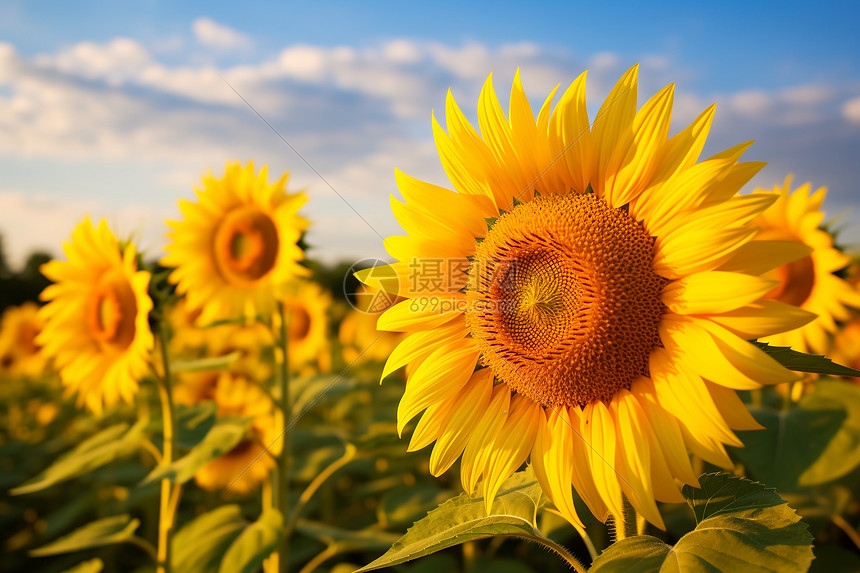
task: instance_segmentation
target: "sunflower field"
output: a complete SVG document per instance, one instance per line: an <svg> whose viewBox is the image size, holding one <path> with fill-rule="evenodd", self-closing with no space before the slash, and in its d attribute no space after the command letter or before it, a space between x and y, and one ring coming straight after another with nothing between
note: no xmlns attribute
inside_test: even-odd
<svg viewBox="0 0 860 573"><path fill-rule="evenodd" d="M450 186L437 186L395 171L403 201L392 198L391 211L405 233L383 241L390 260L324 265L306 255L304 205L315 197L259 164L234 162L204 176L170 222L164 254L145 252L102 220L84 219L69 233L59 260L36 260L19 274L0 264L0 521L4 535L0 571L91 573L118 571L172 573L411 571L511 572L549 571L860 572L860 322L860 261L825 215L826 189L791 179L770 190L746 186L764 163L742 160L751 142L701 157L716 110L713 105L670 137L673 84L639 102L637 65L620 77L597 111L586 109L585 72L533 111L517 72L506 114L488 78L477 102L477 130L448 93L442 125L434 116L431 130Z"/></svg>

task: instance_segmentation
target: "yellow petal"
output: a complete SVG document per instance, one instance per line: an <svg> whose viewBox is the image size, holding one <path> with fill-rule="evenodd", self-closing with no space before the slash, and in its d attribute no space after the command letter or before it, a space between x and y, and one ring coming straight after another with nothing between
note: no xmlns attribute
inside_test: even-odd
<svg viewBox="0 0 860 573"><path fill-rule="evenodd" d="M694 273L715 269L736 251L740 246L749 241L755 236L756 229L743 227L718 230L708 229L698 229L674 234L665 240L658 239L656 247L657 251L654 261L653 268L656 273L667 278L676 279Z"/></svg>
<svg viewBox="0 0 860 573"><path fill-rule="evenodd" d="M612 156L619 143L631 139L633 135L633 120L636 114L638 63L628 70L619 80L610 92L595 117L592 129L593 143L596 154L596 170L592 170L590 181L597 197L604 198L604 184L610 177L614 177L614 173L610 172Z"/></svg>
<svg viewBox="0 0 860 573"><path fill-rule="evenodd" d="M471 495L474 491L478 481L483 474L490 447L508 416L511 399L510 390L506 384L498 384L493 389L493 393L489 404L486 409L481 415L480 420L471 435L463 453L461 464L461 482L464 490Z"/></svg>
<svg viewBox="0 0 860 573"><path fill-rule="evenodd" d="M667 284L663 291L662 301L670 311L680 314L716 314L732 311L751 303L762 297L779 283L759 277L738 273L708 271L693 274Z"/></svg>
<svg viewBox="0 0 860 573"><path fill-rule="evenodd" d="M444 421L453 406L453 400L449 397L428 407L422 416L413 432L410 442L407 448L407 452L412 452L422 449L435 441L442 431Z"/></svg>
<svg viewBox="0 0 860 573"><path fill-rule="evenodd" d="M617 142L615 151L608 165L606 174L607 178L604 191L605 200L613 207L621 207L640 195L648 185L661 157L661 146L666 143L671 121L671 114L674 91L674 85L669 85L647 101L635 116L630 136L623 141Z"/></svg>
<svg viewBox="0 0 860 573"><path fill-rule="evenodd" d="M398 421L397 425L398 433L401 434L406 424L417 414L431 405L458 392L468 380L475 368L479 352L469 338L450 342L442 345L430 355L417 369L407 381L406 388L399 404L397 416Z"/></svg>
<svg viewBox="0 0 860 573"><path fill-rule="evenodd" d="M562 96L550 120L551 156L561 158L558 163L564 163L567 169L562 172L573 190L584 193L589 183L594 154L589 120L587 112L585 88L587 72L583 72L568 88Z"/></svg>
<svg viewBox="0 0 860 573"><path fill-rule="evenodd" d="M681 365L678 354L660 347L651 353L649 368L659 405L672 414L695 435L701 434L723 442L737 446L742 445L721 415L706 387L702 378L688 370L685 365Z"/></svg>
<svg viewBox="0 0 860 573"><path fill-rule="evenodd" d="M706 381L706 385L713 399L719 410L730 427L736 430L759 430L765 428L757 422L735 391L726 387Z"/></svg>
<svg viewBox="0 0 860 573"><path fill-rule="evenodd" d="M484 474L484 495L487 512L490 513L496 494L505 480L524 463L533 447L539 424L539 417L544 416L542 406L517 393L511 400L511 410L507 419L497 433L488 453Z"/></svg>
<svg viewBox="0 0 860 573"><path fill-rule="evenodd" d="M637 511L650 522L660 528L665 529L663 521L655 502L653 488L651 482L651 458L650 445L647 437L650 432L645 415L638 403L629 391L623 389L613 397L609 407L609 411L614 421L616 434L619 438L616 459L620 485L628 499Z"/></svg>
<svg viewBox="0 0 860 573"><path fill-rule="evenodd" d="M613 419L609 411L602 402L598 401L587 404L582 412L580 431L584 440L589 447L588 454L588 460L597 490L608 509L613 515L621 515L622 509L621 489L616 468L617 437Z"/></svg>
<svg viewBox="0 0 860 573"><path fill-rule="evenodd" d="M741 246L724 262L720 265L719 270L733 272L741 272L756 275L760 275L780 266L799 259L810 254L812 249L799 241L755 240Z"/></svg>
<svg viewBox="0 0 860 573"><path fill-rule="evenodd" d="M542 488L548 495L561 515L570 522L584 528L584 525L576 512L572 490L572 475L575 469L573 455L573 432L566 408L560 408L560 415L553 411L549 411L549 420L543 414L539 418L539 427L531 457L536 476ZM581 471L585 468L577 468Z"/></svg>
<svg viewBox="0 0 860 573"><path fill-rule="evenodd" d="M760 349L746 340L740 338L721 326L709 320L693 318L692 320L705 329L715 342L719 351L738 371L761 384L774 384L797 381L802 376L784 367ZM721 380L710 380L717 383L731 387L727 384L722 384Z"/></svg>
<svg viewBox="0 0 860 573"><path fill-rule="evenodd" d="M593 515L602 522L606 521L609 511L598 490L589 467L589 457L591 453L591 445L586 442L582 433L583 419L583 412L577 405L572 407L560 409L560 419L569 421L570 425L572 444L573 471L571 480L574 488L586 504Z"/></svg>
<svg viewBox="0 0 860 573"><path fill-rule="evenodd" d="M440 345L464 338L468 332L465 322L465 317L459 317L442 326L430 330L413 333L405 337L391 353L385 364L380 381L396 370L421 357L427 355L433 351Z"/></svg>
<svg viewBox="0 0 860 573"><path fill-rule="evenodd" d="M453 406L444 420L443 426L430 457L429 466L431 474L437 477L449 469L450 467L463 452L471 434L480 421L489 404L492 393L493 383L493 373L488 367L475 372L453 400Z"/></svg>
<svg viewBox="0 0 860 573"><path fill-rule="evenodd" d="M460 310L442 310L442 304L456 307L456 298L448 299L441 296L425 301L418 299L410 299L399 302L384 312L377 321L377 330L404 332L415 329L425 329L436 328L453 320L463 315Z"/></svg>
<svg viewBox="0 0 860 573"><path fill-rule="evenodd" d="M763 299L754 303L735 310L709 317L710 320L724 327L735 335L747 340L757 339L767 336L796 329L807 324L816 318L815 314L791 305L771 300Z"/></svg>

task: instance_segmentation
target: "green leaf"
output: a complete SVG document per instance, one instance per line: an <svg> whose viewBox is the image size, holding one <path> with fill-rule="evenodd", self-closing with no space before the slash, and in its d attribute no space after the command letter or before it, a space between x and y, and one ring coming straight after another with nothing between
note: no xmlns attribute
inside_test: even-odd
<svg viewBox="0 0 860 573"><path fill-rule="evenodd" d="M489 229L490 231L498 219L498 217L489 217L485 219L488 231Z"/></svg>
<svg viewBox="0 0 860 573"><path fill-rule="evenodd" d="M225 355L214 357L189 360L179 360L171 362L171 371L174 373L189 372L214 371L227 370L232 362L241 357L241 353L237 351Z"/></svg>
<svg viewBox="0 0 860 573"><path fill-rule="evenodd" d="M408 525L423 517L431 509L437 506L450 497L451 493L442 489L434 481L422 484L402 485L388 490L382 497L376 511L378 523L386 527L393 527Z"/></svg>
<svg viewBox="0 0 860 573"><path fill-rule="evenodd" d="M283 532L283 519L281 513L274 509L265 509L259 520L246 527L230 546L224 556L219 569L219 573L254 573L261 569L263 560L269 556L279 545Z"/></svg>
<svg viewBox="0 0 860 573"><path fill-rule="evenodd" d="M126 541L133 536L140 523L138 519L133 519L128 515L121 515L102 519L92 522L53 542L30 552L31 556L43 556L60 554L88 548L97 547L119 543Z"/></svg>
<svg viewBox="0 0 860 573"><path fill-rule="evenodd" d="M164 479L168 479L176 483L184 483L191 479L197 471L213 460L230 451L244 439L250 426L250 418L222 418L208 432L202 442L193 447L188 454L168 465L162 465L155 468L140 484L144 485Z"/></svg>
<svg viewBox="0 0 860 573"><path fill-rule="evenodd" d="M219 507L196 518L176 533L172 540L172 561L174 570L191 573L215 573L227 550L248 524L247 520L243 518L240 507L234 504Z"/></svg>
<svg viewBox="0 0 860 573"><path fill-rule="evenodd" d="M291 473L292 479L299 482L310 482L316 477L330 464L344 454L346 447L344 440L337 429L318 425L310 428L294 428L291 432L290 438L293 452L294 464Z"/></svg>
<svg viewBox="0 0 860 573"><path fill-rule="evenodd" d="M104 564L102 560L98 558L96 558L81 563L71 568L64 571L63 573L99 573L104 569Z"/></svg>
<svg viewBox="0 0 860 573"><path fill-rule="evenodd" d="M90 472L114 460L131 454L136 450L143 439L147 420L142 420L129 429L129 424L118 424L107 428L83 442L55 462L35 477L16 488L10 490L10 494L17 495L39 491L56 484Z"/></svg>
<svg viewBox="0 0 860 573"><path fill-rule="evenodd" d="M215 424L217 416L217 407L214 401L205 401L191 406L177 405L175 421L177 445L183 448L192 448L201 442Z"/></svg>
<svg viewBox="0 0 860 573"><path fill-rule="evenodd" d="M732 450L733 455L746 466L751 476L775 487L781 491L796 491L799 487L821 484L834 480L850 472L860 464L860 387L845 381L821 380L813 386L813 391L805 396L789 410L779 412L768 410L753 411L754 418L766 429L738 433L746 447Z"/></svg>
<svg viewBox="0 0 860 573"><path fill-rule="evenodd" d="M786 573L807 571L813 559L812 537L798 515L771 489L761 484L728 474L707 474L700 477L701 489L685 486L682 492L695 514L698 523L695 529L682 537L673 547L652 536L634 536L613 544L594 561L590 569L591 573L679 571L709 573L717 571L778 571Z"/></svg>
<svg viewBox="0 0 860 573"><path fill-rule="evenodd" d="M381 557L358 571L363 572L392 566L409 561L464 542L499 535L513 535L529 539L555 549L555 545L543 536L536 526L536 514L547 502L530 466L525 471L516 473L504 483L494 502L491 514L487 515L483 498L474 499L465 493L442 504L416 523Z"/></svg>
<svg viewBox="0 0 860 573"><path fill-rule="evenodd" d="M793 350L788 347L771 346L766 343L754 341L752 342L785 367L791 370L837 376L860 377L860 370L858 370L834 363L828 358L821 355L807 354Z"/></svg>
<svg viewBox="0 0 860 573"><path fill-rule="evenodd" d="M838 430L816 461L804 471L799 480L800 485L805 486L821 484L832 481L846 475L860 465L860 387L852 382L829 380L820 380L813 386L813 392L803 397L800 403L807 409L827 409L838 408L845 416Z"/></svg>

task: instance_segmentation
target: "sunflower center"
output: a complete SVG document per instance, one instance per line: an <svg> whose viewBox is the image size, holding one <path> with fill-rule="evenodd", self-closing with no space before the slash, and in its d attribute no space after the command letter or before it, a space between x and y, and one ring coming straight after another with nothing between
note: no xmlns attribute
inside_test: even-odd
<svg viewBox="0 0 860 573"><path fill-rule="evenodd" d="M239 283L254 283L267 275L275 265L279 248L279 240L276 226L269 216L261 212L254 205L232 210L226 215L216 231L214 239L215 260L219 270L223 277L229 281Z"/></svg>
<svg viewBox="0 0 860 573"><path fill-rule="evenodd" d="M289 336L291 341L297 341L305 339L310 332L311 320L310 314L304 307L294 303L289 310Z"/></svg>
<svg viewBox="0 0 860 573"><path fill-rule="evenodd" d="M18 332L18 344L20 348L22 348L27 355L33 355L39 352L40 347L36 342L36 338L38 334L38 330L36 326L29 322L22 325Z"/></svg>
<svg viewBox="0 0 860 573"><path fill-rule="evenodd" d="M779 267L774 271L779 284L765 297L796 306L801 306L808 298L812 291L815 284L815 270L813 261L810 255Z"/></svg>
<svg viewBox="0 0 860 573"><path fill-rule="evenodd" d="M652 272L655 239L623 209L613 209L592 194L573 194L538 197L500 217L478 247L469 274L467 323L482 352L481 362L516 391L545 406L582 405L595 400L609 401L621 388L628 388L638 376L648 374L648 359L652 350L660 344L657 326L666 309L661 301L661 292L668 280Z"/></svg>
<svg viewBox="0 0 860 573"><path fill-rule="evenodd" d="M137 310L137 302L131 286L122 274L118 272L108 272L102 276L92 293L88 304L87 313L89 330L93 338L100 343L122 349L127 348L134 339Z"/></svg>

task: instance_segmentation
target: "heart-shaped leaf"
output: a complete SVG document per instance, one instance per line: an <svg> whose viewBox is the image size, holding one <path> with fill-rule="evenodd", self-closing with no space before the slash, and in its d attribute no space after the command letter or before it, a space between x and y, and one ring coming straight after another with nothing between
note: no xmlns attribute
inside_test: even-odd
<svg viewBox="0 0 860 573"><path fill-rule="evenodd" d="M776 571L788 573L807 571L813 559L812 537L798 515L771 489L761 484L727 474L706 474L700 478L701 489L684 486L683 494L696 515L697 527L685 535L673 547L652 536L634 536L615 543L602 553L593 563L590 571L594 573L634 572L639 573L678 571L697 573L720 571Z"/></svg>
<svg viewBox="0 0 860 573"><path fill-rule="evenodd" d="M525 471L516 473L503 484L493 504L491 513L487 515L484 498L473 498L464 493L444 503L428 513L426 517L417 522L381 557L358 571L362 572L394 566L464 542L499 535L511 535L526 538L544 545L555 551L563 550L544 536L536 527L537 512L548 502L535 477L533 470L529 467Z"/></svg>

